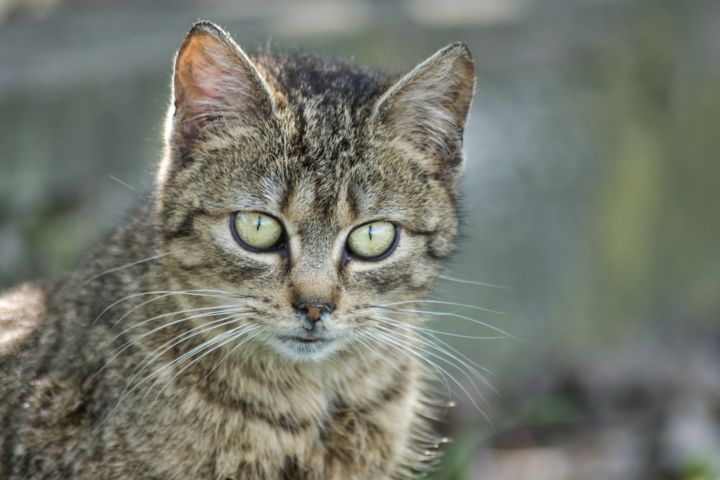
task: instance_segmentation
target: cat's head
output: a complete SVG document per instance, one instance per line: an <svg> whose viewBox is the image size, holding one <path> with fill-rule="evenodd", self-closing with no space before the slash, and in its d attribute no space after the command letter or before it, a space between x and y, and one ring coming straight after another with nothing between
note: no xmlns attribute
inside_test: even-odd
<svg viewBox="0 0 720 480"><path fill-rule="evenodd" d="M250 59L223 30L203 21L192 28L176 56L173 83L173 103L167 121L167 150L158 175L157 220L160 243L175 289L226 292L214 297L217 304L240 303L246 311L242 320L253 325L273 351L296 358L319 358L362 339L362 331L378 321L393 329L389 314L376 306L418 298L426 292L453 249L458 231L457 189L463 166L462 135L474 88L474 66L469 50L461 43L445 47L402 77L394 78L345 62L304 55L261 55Z"/></svg>

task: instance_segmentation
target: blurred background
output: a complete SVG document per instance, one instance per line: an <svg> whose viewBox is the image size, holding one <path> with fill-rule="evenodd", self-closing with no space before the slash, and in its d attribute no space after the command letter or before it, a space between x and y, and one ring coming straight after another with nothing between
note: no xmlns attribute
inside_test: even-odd
<svg viewBox="0 0 720 480"><path fill-rule="evenodd" d="M466 134L468 166L464 181L465 239L446 276L495 286L443 280L432 298L504 311L500 314L459 306L443 306L454 316L433 316L432 328L461 335L495 335L494 331L459 316L493 324L517 338L478 340L439 335L446 353L431 359L448 373L447 385L458 407L448 410L440 426L452 440L433 479L528 480L719 479L720 467L720 3L716 0L411 0L320 1L0 0L0 289L36 277L62 277L102 235L120 223L150 187L161 147L161 124L168 101L171 58L192 21L202 18L220 22L249 51L314 50L402 73L450 41L465 41L477 59L478 89ZM488 369L493 391L471 373L470 360Z"/></svg>

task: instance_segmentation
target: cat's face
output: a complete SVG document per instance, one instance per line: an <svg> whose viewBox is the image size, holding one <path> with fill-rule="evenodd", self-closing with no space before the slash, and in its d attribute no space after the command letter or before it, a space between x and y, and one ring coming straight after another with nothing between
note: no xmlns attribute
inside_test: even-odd
<svg viewBox="0 0 720 480"><path fill-rule="evenodd" d="M380 317L393 318L380 306L423 296L454 246L458 228L456 190L462 165L461 136L473 89L472 61L463 45L448 47L396 82L345 63L329 63L310 57L260 57L252 61L227 37L213 25L200 24L189 33L176 59L173 109L168 124L168 151L160 172L158 199L158 232L176 289L226 292L212 299L215 304L240 303L246 311L244 321L256 325L260 339L276 353L302 359L320 358L362 340L362 330Z"/></svg>

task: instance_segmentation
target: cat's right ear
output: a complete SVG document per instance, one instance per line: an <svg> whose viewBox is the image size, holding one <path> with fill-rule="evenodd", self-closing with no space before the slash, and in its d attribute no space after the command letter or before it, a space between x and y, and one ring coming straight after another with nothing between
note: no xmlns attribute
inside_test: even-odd
<svg viewBox="0 0 720 480"><path fill-rule="evenodd" d="M474 64L469 49L463 43L456 43L443 48L396 82L379 98L372 110L372 122L382 126L395 139L427 153L436 161L433 169L443 171L449 166L459 166L462 162L461 148L464 126L469 112L475 86Z"/></svg>
<svg viewBox="0 0 720 480"><path fill-rule="evenodd" d="M172 136L186 144L191 144L206 127L214 122L231 119L242 119L251 122L268 117L275 111L275 105L270 88L256 67L242 49L221 28L210 22L203 21L194 24L186 36L176 56L174 64L173 89L174 112L172 122Z"/></svg>

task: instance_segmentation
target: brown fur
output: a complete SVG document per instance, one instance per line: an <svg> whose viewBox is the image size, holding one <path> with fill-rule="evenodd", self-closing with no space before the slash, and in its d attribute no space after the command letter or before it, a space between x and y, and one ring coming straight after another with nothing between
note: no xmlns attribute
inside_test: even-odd
<svg viewBox="0 0 720 480"><path fill-rule="evenodd" d="M155 194L66 281L51 285L21 287L0 298L0 478L287 479L362 479L405 478L421 472L434 455L426 451L436 443L423 418L427 414L423 368L417 358L394 344L362 336L376 326L377 305L418 298L426 292L454 247L457 231L457 185L462 165L462 132L473 90L473 64L467 48L458 44L446 47L400 80L350 64L307 55L265 55L250 59L221 29L203 21L192 28L176 58L173 102L167 122L167 149L160 165ZM227 218L235 211L264 211L282 221L288 244L278 252L256 253L243 249L230 235ZM365 261L349 256L344 242L352 228L373 220L393 221L401 227L397 250L381 261ZM336 307L320 332L333 336L328 348L278 347L277 333L299 330L301 323L291 305L309 300ZM413 345L412 329L392 325L396 341ZM408 315L383 313L413 324L418 320ZM221 315L221 305L234 309Z"/></svg>

